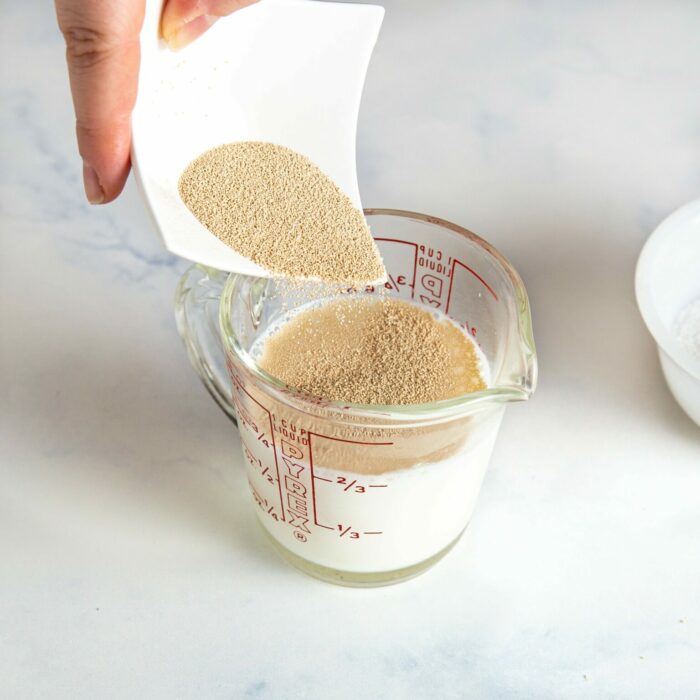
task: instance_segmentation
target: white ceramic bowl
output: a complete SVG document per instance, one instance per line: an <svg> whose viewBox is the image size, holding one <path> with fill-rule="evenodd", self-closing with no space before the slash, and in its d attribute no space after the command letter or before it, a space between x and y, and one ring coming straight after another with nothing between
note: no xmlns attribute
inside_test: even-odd
<svg viewBox="0 0 700 700"><path fill-rule="evenodd" d="M679 313L690 303L700 298L700 198L677 210L658 226L644 245L637 264L635 282L637 302L642 316L657 345L662 369L670 390L680 405L695 422L700 426L700 358L693 357L674 334L673 329Z"/></svg>

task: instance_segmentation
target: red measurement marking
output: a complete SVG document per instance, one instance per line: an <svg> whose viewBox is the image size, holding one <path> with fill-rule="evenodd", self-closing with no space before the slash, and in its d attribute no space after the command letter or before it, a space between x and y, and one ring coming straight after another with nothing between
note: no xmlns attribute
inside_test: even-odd
<svg viewBox="0 0 700 700"><path fill-rule="evenodd" d="M314 476L313 478L317 479L331 483L334 483L333 480L318 476Z"/></svg>
<svg viewBox="0 0 700 700"><path fill-rule="evenodd" d="M363 534L368 535L379 535L384 533L381 531L364 531Z"/></svg>
<svg viewBox="0 0 700 700"><path fill-rule="evenodd" d="M314 474L313 465L313 460L311 440L311 435L309 434L308 446L309 450L309 464L311 475L311 486L312 500L314 515L314 521L315 525L332 530L335 528L322 524L318 522L317 513L317 508L315 486L315 482L316 478Z"/></svg>
<svg viewBox="0 0 700 700"><path fill-rule="evenodd" d="M380 485L369 485L369 488L384 488L388 486L387 484L384 484Z"/></svg>
<svg viewBox="0 0 700 700"><path fill-rule="evenodd" d="M310 432L309 435L309 439L314 436L345 443L350 444L368 445L385 446L393 445L393 442L371 442L359 441L347 440L343 439Z"/></svg>
<svg viewBox="0 0 700 700"><path fill-rule="evenodd" d="M343 530L341 530L340 535L340 537L342 537L348 533L350 531L351 527L352 526L349 526ZM340 529L340 526L339 527Z"/></svg>
<svg viewBox="0 0 700 700"><path fill-rule="evenodd" d="M411 298L414 299L418 261L418 244L413 242L397 239L381 237L376 237L374 241L381 241L397 243L413 246L414 250L414 261L412 282L410 286L411 290Z"/></svg>
<svg viewBox="0 0 700 700"><path fill-rule="evenodd" d="M346 492L347 491L355 484L356 484L356 480L354 480L346 486L346 487L342 490Z"/></svg>
<svg viewBox="0 0 700 700"><path fill-rule="evenodd" d="M378 443L357 441L347 440L339 438L327 436L320 434L309 432L308 437L309 461L309 466L311 474L311 489L314 514L314 524L323 528L333 530L334 528L323 524L318 521L317 505L316 498L315 482L316 478L328 481L322 477L316 477L314 473L312 439L314 437L323 438L339 442L350 444L372 445L383 446L393 445L393 442L382 442Z"/></svg>
<svg viewBox="0 0 700 700"><path fill-rule="evenodd" d="M255 457L241 436L241 441L244 451L245 456L248 460L250 464L256 466L261 467L262 465L261 461Z"/></svg>
<svg viewBox="0 0 700 700"><path fill-rule="evenodd" d="M470 273L483 284L485 288L489 291L497 302L498 298L496 294L486 281L472 269L460 261L455 259L453 259L452 263L447 301L445 308L445 313L449 314L449 309L455 276L455 269L457 265L459 265Z"/></svg>
<svg viewBox="0 0 700 700"><path fill-rule="evenodd" d="M281 513L281 520L286 521L282 491L282 486L280 477L276 446L274 435L272 416L270 411L256 400L243 386L241 382L235 377L234 382L239 389L244 393L267 414L270 428L270 435L272 443L272 448L277 476L278 489Z"/></svg>
<svg viewBox="0 0 700 700"><path fill-rule="evenodd" d="M401 291L400 290L399 286L396 281L392 275L388 273L388 280L386 284L388 284L388 288L392 288L397 292Z"/></svg>

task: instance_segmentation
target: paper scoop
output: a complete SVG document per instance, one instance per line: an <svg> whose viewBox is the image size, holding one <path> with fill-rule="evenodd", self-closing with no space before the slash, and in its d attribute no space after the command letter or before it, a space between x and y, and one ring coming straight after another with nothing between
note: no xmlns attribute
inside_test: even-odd
<svg viewBox="0 0 700 700"><path fill-rule="evenodd" d="M158 36L162 0L148 0L141 38L141 65L138 99L133 115L132 166L147 205L167 249L177 255L219 269L254 276L270 276L270 272L235 252L199 223L180 198L177 181L187 165L205 151L220 144L242 141L264 141L286 146L306 156L331 177L357 208L361 209L357 179L355 145L357 117L367 67L385 11L379 6L296 0L264 0L218 21L206 34L180 52L172 52Z"/></svg>

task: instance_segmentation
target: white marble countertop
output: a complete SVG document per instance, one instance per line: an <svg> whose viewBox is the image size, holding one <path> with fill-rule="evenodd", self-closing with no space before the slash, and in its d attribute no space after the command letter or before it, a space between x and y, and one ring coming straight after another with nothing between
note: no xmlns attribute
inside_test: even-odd
<svg viewBox="0 0 700 700"><path fill-rule="evenodd" d="M518 267L531 295L541 383L532 402L509 408L471 527L456 549L432 571L406 584L375 590L344 589L309 579L277 559L259 530L246 493L236 431L198 383L175 331L171 297L184 264L160 249L132 184L116 204L96 209L83 202L61 39L48 3L5 3L2 30L1 308L2 434L0 438L0 696L8 698L692 698L700 695L700 432L671 400L633 298L633 270L638 251L658 220L700 192L700 5L692 0L583 2L427 2L391 0L369 76L359 132L359 160L364 204L428 212L461 223L493 241Z"/></svg>

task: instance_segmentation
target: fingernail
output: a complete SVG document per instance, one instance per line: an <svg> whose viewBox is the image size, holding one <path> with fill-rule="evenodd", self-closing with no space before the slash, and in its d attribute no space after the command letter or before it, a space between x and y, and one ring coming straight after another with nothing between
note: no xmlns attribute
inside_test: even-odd
<svg viewBox="0 0 700 700"><path fill-rule="evenodd" d="M85 193L89 203L94 205L103 203L105 198L104 193L96 172L92 167L85 163L83 165L83 176Z"/></svg>
<svg viewBox="0 0 700 700"><path fill-rule="evenodd" d="M167 28L163 26L163 37L171 50L178 50L185 47L202 34L219 19L217 16L209 15L201 15L192 19L185 23L179 23L173 26Z"/></svg>

